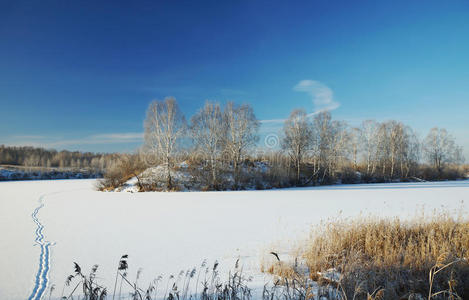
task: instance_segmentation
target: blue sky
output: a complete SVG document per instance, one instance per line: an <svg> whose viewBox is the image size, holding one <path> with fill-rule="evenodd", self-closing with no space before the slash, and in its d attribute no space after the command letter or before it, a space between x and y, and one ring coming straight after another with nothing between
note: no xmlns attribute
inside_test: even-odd
<svg viewBox="0 0 469 300"><path fill-rule="evenodd" d="M465 148L465 155L469 159L469 3L465 1L278 1L147 1L0 1L0 144L38 145L60 149L99 151L130 151L140 144L145 110L151 100L174 95L188 118L207 100L247 102L252 105L258 118L262 120L282 120L295 108L302 107L311 113L325 107L331 109L334 118L346 120L355 125L365 119L398 119L412 126L423 136L433 126L446 127ZM274 132L282 126L281 122L265 122L262 128L263 134Z"/></svg>

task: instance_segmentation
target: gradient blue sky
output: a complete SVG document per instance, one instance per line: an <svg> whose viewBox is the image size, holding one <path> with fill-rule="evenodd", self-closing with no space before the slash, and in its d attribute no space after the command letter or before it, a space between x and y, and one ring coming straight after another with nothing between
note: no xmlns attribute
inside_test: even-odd
<svg viewBox="0 0 469 300"><path fill-rule="evenodd" d="M282 120L294 108L303 107L310 113L325 107L330 108L334 117L356 124L365 119L398 119L415 128L423 137L432 126L446 127L465 148L465 154L469 159L469 1L319 1L210 1L148 1L4 1L0 1L0 144L37 145L62 149L101 151L129 151L139 146L146 107L151 100L174 95L188 118L208 99L224 102L228 100L251 103L259 120ZM262 125L263 134L274 132L282 126L281 122L269 121Z"/></svg>

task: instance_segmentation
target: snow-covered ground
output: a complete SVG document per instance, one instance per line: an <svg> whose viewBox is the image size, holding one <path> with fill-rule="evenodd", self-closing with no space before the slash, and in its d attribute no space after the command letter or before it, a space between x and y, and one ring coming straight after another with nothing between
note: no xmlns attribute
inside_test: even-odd
<svg viewBox="0 0 469 300"><path fill-rule="evenodd" d="M209 183L211 175L209 170L204 170L200 167L192 169L186 161L178 164L176 169L172 170L171 176L173 185L179 191L202 191ZM255 190L257 186L262 186L265 188L272 186L261 177L267 173L270 168L267 162L254 162L240 165L240 171L241 177L245 180L241 184L244 190ZM166 187L167 175L167 171L164 165L148 168L138 175L140 182L145 186L150 186L154 184L163 191ZM112 191L121 192L139 192L138 180L137 177L132 177L121 186L117 187ZM232 170L218 174L218 178L222 184L229 190L234 183Z"/></svg>
<svg viewBox="0 0 469 300"><path fill-rule="evenodd" d="M199 265L205 258L211 263L217 259L225 270L233 267L235 259L239 257L247 272L257 276L258 281L264 280L259 273L259 262L273 250L280 253L298 240L307 235L311 225L330 218L366 215L411 217L423 210L429 213L435 209L445 208L455 214L467 212L469 207L469 181L425 183L409 183L331 186L316 188L302 188L261 191L155 193L107 193L94 190L95 180L54 180L56 181L0 182L0 268L0 299L26 299L32 294L39 272L38 292L45 277L56 286L55 296L61 296L63 284L67 276L72 273L74 260L87 272L93 264L99 264L98 276L103 283L112 289L117 262L122 254L129 254L129 278L134 279L138 268L144 268L140 281L143 286L159 275L168 276ZM46 248L50 250L50 261L45 260ZM43 265L38 264L42 252Z"/></svg>

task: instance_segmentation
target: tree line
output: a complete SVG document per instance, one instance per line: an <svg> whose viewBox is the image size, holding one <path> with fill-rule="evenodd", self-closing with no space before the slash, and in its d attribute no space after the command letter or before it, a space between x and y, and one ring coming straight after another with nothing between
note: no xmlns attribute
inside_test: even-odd
<svg viewBox="0 0 469 300"><path fill-rule="evenodd" d="M10 146L0 145L0 165L6 165L41 168L78 169L86 169L98 172L103 172L121 159L118 154L109 154L85 152L74 151L74 152L63 150L65 151L48 150L43 148L39 148L26 146Z"/></svg>
<svg viewBox="0 0 469 300"><path fill-rule="evenodd" d="M343 175L349 171L359 172L361 179L365 181L391 181L395 179L406 179L420 177L427 179L447 178L451 174L444 174L445 168L456 169L464 163L462 148L456 144L455 139L444 129L433 127L424 139L420 140L414 130L401 122L393 120L382 122L371 120L363 121L359 127L348 126L345 122L332 120L330 112L320 112L310 119L304 110L294 110L286 121L284 127L283 149L288 153L297 171L295 181L300 182L301 170L304 165L310 165L312 170L310 179L316 183L326 183L337 178L337 172Z"/></svg>
<svg viewBox="0 0 469 300"><path fill-rule="evenodd" d="M380 182L400 180L425 180L454 179L464 176L462 149L445 129L437 128L431 129L424 139L420 139L414 130L401 122L393 120L382 122L371 120L363 121L360 126L354 127L343 121L333 119L329 111L325 111L308 115L304 109L295 109L284 122L282 131L278 133L279 147L275 149L267 148L258 142L260 122L249 104L238 105L230 101L224 106L217 102L208 101L187 121L174 98L169 97L161 101L155 100L149 104L144 125L144 144L139 154L125 160L125 173L136 174L150 166L163 166L165 171L165 180L166 188L170 189L174 187L173 173L180 162L188 162L195 177L206 182L208 189L242 188L246 176L253 176L252 172L242 172L246 166L258 162L263 162L269 167L256 178L266 183L267 187L328 184L340 182L346 183L363 182Z"/></svg>
<svg viewBox="0 0 469 300"><path fill-rule="evenodd" d="M164 171L164 185L167 190L176 186L174 175L181 163L187 164L192 177L208 189L234 189L245 188L248 182L261 188L339 183L378 182L401 180L433 180L461 178L467 174L467 166L463 166L464 160L462 149L445 129L433 127L423 139L409 126L394 120L380 122L365 119L359 126L351 126L342 120L334 120L328 111L311 114L302 109L293 110L276 136L278 143L277 147L260 143L260 123L250 105L229 102L224 105L208 101L187 121L174 98L170 97L163 100L155 100L149 104L144 123L144 143L136 154L107 154L48 150L40 148L0 146L0 164L31 167L88 169L100 172L106 170L102 188L111 188L121 185L131 177L137 177L149 167L161 166Z"/></svg>

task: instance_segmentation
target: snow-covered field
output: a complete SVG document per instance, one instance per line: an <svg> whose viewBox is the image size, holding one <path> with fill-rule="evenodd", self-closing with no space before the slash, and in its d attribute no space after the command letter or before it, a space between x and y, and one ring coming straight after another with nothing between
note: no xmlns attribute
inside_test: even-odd
<svg viewBox="0 0 469 300"><path fill-rule="evenodd" d="M78 262L86 272L95 264L99 264L98 276L105 285L112 288L117 264L121 254L129 254L129 277L133 280L138 269L143 268L140 282L145 284L159 275L168 276L199 265L206 258L210 263L218 259L223 268L228 269L232 267L236 258L240 257L247 273L259 276L259 262L272 250L281 252L306 235L311 225L330 218L367 215L411 217L423 210L429 212L444 207L453 213L467 212L469 205L469 181L428 183L413 183L352 185L261 191L155 193L107 193L94 190L95 180L56 180L52 181L0 182L0 223L1 227L0 252L0 299L25 299L34 294L39 297L45 281L56 285L55 295L60 297L65 279L73 270L73 261ZM42 264L38 263L42 252Z"/></svg>

